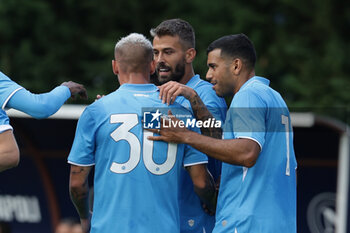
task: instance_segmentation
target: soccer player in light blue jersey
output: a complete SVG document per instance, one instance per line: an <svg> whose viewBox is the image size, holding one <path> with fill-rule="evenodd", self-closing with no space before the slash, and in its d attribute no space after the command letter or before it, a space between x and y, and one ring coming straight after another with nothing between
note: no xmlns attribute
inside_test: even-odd
<svg viewBox="0 0 350 233"><path fill-rule="evenodd" d="M216 95L210 83L201 79L199 75L195 75L192 65L192 63L196 55L195 46L195 35L192 26L186 21L179 19L171 19L164 21L151 31L153 38L154 56L157 66L156 70L157 78L157 84L164 84L160 87L160 97L164 103L170 104L175 101L191 111L192 111L196 119L204 121L210 118L215 118L223 123L225 119L227 106L224 99ZM194 191L192 182L187 172L183 169L180 199L180 207L181 233L195 233L202 232L211 233L215 223L215 217L212 212L211 216L203 210L202 204ZM212 158L208 158L208 168L215 180L218 183L221 171L221 162ZM212 127L211 128L201 129L202 134L218 138L222 138L222 132L220 127L216 128ZM204 101L204 105L199 105L200 100Z"/></svg>
<svg viewBox="0 0 350 233"><path fill-rule="evenodd" d="M143 129L155 120L160 120L160 115L170 109L180 116L193 115L178 103L168 107L159 100L159 90L155 85L149 84L150 74L154 72L153 52L152 43L140 34L133 33L117 42L115 49L115 58L112 62L113 71L118 77L120 85L119 89L89 105L79 119L73 145L67 161L71 164L70 185L70 191L72 200L80 216L84 232L88 232L90 227L90 217L88 205L88 193L89 189L87 181L90 170L94 167L94 195L93 210L91 222L91 233L119 232L128 233L142 232L163 233L180 233L180 222L178 196L180 191L180 173L184 165L191 176L196 192L202 201L209 205L211 209L215 209L215 186L212 178L206 168L207 159L205 155L187 145L151 141L146 139L153 134ZM153 112L143 111L146 109L154 109ZM157 129L156 134L163 133Z"/></svg>
<svg viewBox="0 0 350 233"><path fill-rule="evenodd" d="M47 93L39 94L33 94L12 80L0 71L0 101L1 109L12 108L23 112L35 118L39 119L43 119L48 117L57 112L59 108L63 105L66 100L72 96L73 98L77 95L79 95L83 98L87 99L87 94L85 88L80 84L71 81L62 83L61 85L55 88L51 91Z"/></svg>
<svg viewBox="0 0 350 233"><path fill-rule="evenodd" d="M4 111L0 109L0 172L1 172L10 168L17 166L19 162L19 150L15 139L13 133L11 125L9 123L9 119L5 112Z"/></svg>
<svg viewBox="0 0 350 233"><path fill-rule="evenodd" d="M207 137L185 129L173 128L162 128L162 135L149 137L149 139L188 144L201 151L223 162L214 233L268 233L275 232L296 233L296 169L297 165L293 147L293 135L288 108L279 93L269 87L269 80L256 76L254 68L256 59L255 49L251 41L243 34L223 36L210 44L208 48L208 67L207 78L212 84L218 96L234 95L225 123L223 140Z"/></svg>

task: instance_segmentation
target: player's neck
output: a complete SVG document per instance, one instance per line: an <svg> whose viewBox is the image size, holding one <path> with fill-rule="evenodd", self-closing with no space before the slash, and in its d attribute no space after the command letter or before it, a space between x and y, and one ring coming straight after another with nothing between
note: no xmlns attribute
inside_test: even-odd
<svg viewBox="0 0 350 233"><path fill-rule="evenodd" d="M150 80L149 75L148 75L141 73L128 73L130 74L120 75L119 78L120 85L127 83L132 84L146 84L150 83Z"/></svg>
<svg viewBox="0 0 350 233"><path fill-rule="evenodd" d="M187 67L186 67L184 76L181 78L179 82L182 84L186 85L189 80L194 76L194 71L192 65Z"/></svg>
<svg viewBox="0 0 350 233"><path fill-rule="evenodd" d="M236 94L244 84L245 83L251 78L255 76L255 71L254 69L248 72L245 72L241 73L239 77L237 77L237 84L235 86L234 94Z"/></svg>

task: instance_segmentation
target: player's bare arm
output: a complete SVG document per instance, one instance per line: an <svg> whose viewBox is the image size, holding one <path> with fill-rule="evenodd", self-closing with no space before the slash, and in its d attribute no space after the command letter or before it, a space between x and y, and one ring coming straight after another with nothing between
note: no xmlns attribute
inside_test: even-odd
<svg viewBox="0 0 350 233"><path fill-rule="evenodd" d="M69 82L64 82L60 85L63 86L67 86L69 89L70 90L72 99L75 99L75 96L78 95L83 99L87 99L87 92L83 85L78 83L76 83L72 81L67 81Z"/></svg>
<svg viewBox="0 0 350 233"><path fill-rule="evenodd" d="M205 121L209 119L213 119L214 117L213 116L207 108L196 92L194 92L196 93L189 98L194 115L197 120ZM222 128L212 127L203 127L201 128L200 129L202 134L208 136L219 139L223 138L222 137Z"/></svg>
<svg viewBox="0 0 350 233"><path fill-rule="evenodd" d="M169 125L165 128L161 126L161 129L147 129L150 131L161 135L159 136L149 136L148 138L149 140L170 142L177 143L183 143L187 144L204 153L214 158L230 164L238 165L248 167L253 167L257 159L261 149L258 143L250 139L240 138L242 139L234 139L226 140L218 139L199 134L188 129L179 127L178 124L174 125ZM175 121L179 120L172 115L171 110L169 112L170 118ZM162 126L165 122L165 120L162 120Z"/></svg>
<svg viewBox="0 0 350 233"><path fill-rule="evenodd" d="M206 165L204 164L197 164L199 165L190 166L186 167L186 169L189 173L194 185L194 190L199 197L200 199L205 205L209 212L212 216L215 212L216 208L216 203L217 199L216 192L215 183L213 178L207 169Z"/></svg>
<svg viewBox="0 0 350 233"><path fill-rule="evenodd" d="M71 199L75 206L77 210L81 220L81 224L84 232L89 232L90 228L90 223L89 200L88 201L89 195L88 176L92 166L87 166L85 167L81 166L71 165L70 178L70 182L69 186L70 188L70 193Z"/></svg>
<svg viewBox="0 0 350 233"><path fill-rule="evenodd" d="M159 96L163 103L172 104L175 100L177 96L183 96L188 99L191 105L194 115L197 120L205 121L209 119L214 118L203 102L198 95L196 91L189 87L183 84L171 81L166 83L159 87L160 91ZM222 135L222 129L220 128L211 127L205 128L204 127L200 129L202 134L208 136L221 139Z"/></svg>
<svg viewBox="0 0 350 233"><path fill-rule="evenodd" d="M7 130L7 131L0 133L0 172L17 166L19 162L19 150L15 139L12 130Z"/></svg>

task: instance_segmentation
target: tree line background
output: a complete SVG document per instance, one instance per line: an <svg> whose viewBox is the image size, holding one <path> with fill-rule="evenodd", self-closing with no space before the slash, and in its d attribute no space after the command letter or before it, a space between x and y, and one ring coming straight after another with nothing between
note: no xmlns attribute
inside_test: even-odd
<svg viewBox="0 0 350 233"><path fill-rule="evenodd" d="M154 0L150 1L134 0L127 1L119 0L82 1L76 0L0 0L0 70L15 81L35 93L47 92L64 81L72 80L84 84L89 93L89 101L79 103L90 104L98 93L108 93L114 91L119 85L111 69L114 46L118 39L132 32L139 32L150 38L149 30L157 25L163 20L171 18L182 18L191 23L196 33L196 41L197 57L194 63L195 71L204 78L206 73L206 49L210 42L225 34L244 33L254 42L257 51L258 59L255 74L270 78L272 87L281 93L292 110L311 109L326 114L333 114L335 109L341 110L340 117L346 120L350 107L350 2L345 0L258 0L254 1L238 0L217 1L209 0Z"/></svg>

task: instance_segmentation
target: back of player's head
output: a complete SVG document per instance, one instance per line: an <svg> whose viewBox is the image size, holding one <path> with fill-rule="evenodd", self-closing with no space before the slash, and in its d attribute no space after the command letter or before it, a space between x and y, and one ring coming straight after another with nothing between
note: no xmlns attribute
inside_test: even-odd
<svg viewBox="0 0 350 233"><path fill-rule="evenodd" d="M183 45L186 49L191 48L195 48L195 35L193 27L186 21L181 19L168 19L170 20L166 20L161 23L155 28L151 29L150 32L152 37L173 36L173 37L178 36Z"/></svg>
<svg viewBox="0 0 350 233"><path fill-rule="evenodd" d="M136 33L132 33L127 36L122 38L116 43L115 48L115 57L116 61L120 64L121 69L125 72L141 72L148 68L153 59L153 48L151 42L147 39L141 34Z"/></svg>
<svg viewBox="0 0 350 233"><path fill-rule="evenodd" d="M256 59L256 52L253 44L247 36L243 34L236 34L224 36L214 41L208 46L207 50L207 54L216 49L221 49L221 56L227 58L235 59L236 58L240 58L247 67L249 69L253 69L255 65Z"/></svg>

